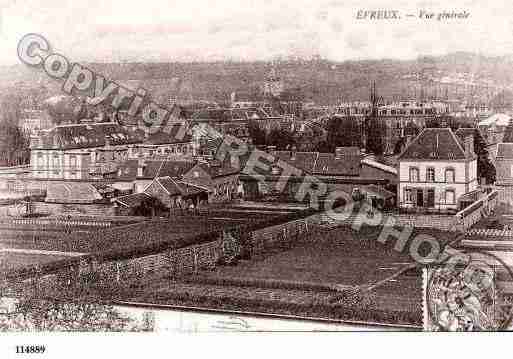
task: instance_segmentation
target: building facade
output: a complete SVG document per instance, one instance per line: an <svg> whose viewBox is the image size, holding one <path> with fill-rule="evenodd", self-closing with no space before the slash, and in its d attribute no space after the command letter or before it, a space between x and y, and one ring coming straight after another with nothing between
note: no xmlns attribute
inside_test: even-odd
<svg viewBox="0 0 513 359"><path fill-rule="evenodd" d="M86 180L101 178L106 175L116 172L117 165L128 158L129 146L140 143L144 140L136 133L128 131L124 127L114 123L97 123L91 124L60 125L31 138L31 169L32 177L37 179Z"/></svg>
<svg viewBox="0 0 513 359"><path fill-rule="evenodd" d="M478 189L477 168L477 157L474 152L473 137L469 135L462 144L449 128L426 128L414 139L408 144L398 159L398 173L399 177L398 192L398 203L400 207L427 210L458 210L461 197Z"/></svg>

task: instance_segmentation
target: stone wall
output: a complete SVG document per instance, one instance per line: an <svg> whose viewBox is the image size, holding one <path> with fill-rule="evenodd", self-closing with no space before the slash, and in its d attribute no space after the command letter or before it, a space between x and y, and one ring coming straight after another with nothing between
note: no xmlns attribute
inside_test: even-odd
<svg viewBox="0 0 513 359"><path fill-rule="evenodd" d="M102 204L98 203L90 204L62 204L58 203L36 202L32 202L32 208L34 213L49 215L79 215L102 216L112 216L116 215L115 209L113 205L109 204Z"/></svg>
<svg viewBox="0 0 513 359"><path fill-rule="evenodd" d="M310 217L273 226L252 232L249 239L251 248L251 255L258 255L263 253L267 250L265 249L286 245L298 240L300 235L307 233L311 228L313 224L308 222L317 221L318 214Z"/></svg>

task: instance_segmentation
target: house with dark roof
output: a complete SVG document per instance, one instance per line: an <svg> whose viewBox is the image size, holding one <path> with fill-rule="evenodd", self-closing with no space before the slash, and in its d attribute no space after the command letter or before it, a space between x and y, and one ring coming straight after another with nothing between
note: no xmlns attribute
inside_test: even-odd
<svg viewBox="0 0 513 359"><path fill-rule="evenodd" d="M198 186L181 180L176 180L168 176L164 177L158 177L145 189L144 193L159 200L169 209L197 207L197 206L208 203L208 194L209 190L207 188Z"/></svg>
<svg viewBox="0 0 513 359"><path fill-rule="evenodd" d="M208 189L188 183L184 181L175 179L168 176L156 177L142 192L118 197L112 200L116 209L116 213L122 215L140 215L145 216L166 215L170 214L173 209L184 209L193 208L208 203Z"/></svg>
<svg viewBox="0 0 513 359"><path fill-rule="evenodd" d="M163 159L159 160L133 159L129 159L120 164L118 168L116 180L120 189L132 189L137 193L143 192L146 187L157 177L169 177L175 179L181 179L183 175L192 169L196 165L195 161ZM127 186L123 186L123 184L127 184Z"/></svg>
<svg viewBox="0 0 513 359"><path fill-rule="evenodd" d="M459 208L459 199L464 195L476 190L478 186L477 171L477 157L474 151L474 140L472 135L468 136L461 140L454 134L450 128L426 128L414 139L408 144L398 158L398 174L399 178L398 191L398 206L405 208L413 208L427 210L455 210Z"/></svg>
<svg viewBox="0 0 513 359"><path fill-rule="evenodd" d="M217 203L228 202L236 198L239 192L239 175L240 169L233 167L229 160L222 162L215 160L213 160L206 163L198 163L186 173L184 174L182 180L208 190L209 192L209 203Z"/></svg>
<svg viewBox="0 0 513 359"><path fill-rule="evenodd" d="M158 156L163 156L176 159L191 158L196 154L196 146L192 136L186 127L186 124L177 123L164 130L151 134L142 143L132 147L129 154L130 158L154 158Z"/></svg>
<svg viewBox="0 0 513 359"><path fill-rule="evenodd" d="M85 124L59 125L31 139L31 167L32 177L36 179L73 180L89 180L103 178L116 172L117 164L128 158L129 147L143 142L139 133L131 131L116 123L93 123Z"/></svg>
<svg viewBox="0 0 513 359"><path fill-rule="evenodd" d="M258 178L251 174L243 164L240 179L242 185L244 198L252 200L269 197L280 198L285 201L296 201L296 195L306 176L313 176L327 185L328 192L337 191L343 191L350 194L355 190L360 190L365 186L373 184L394 191L397 180L397 173L396 169L369 159L363 158L358 147L338 147L334 153L329 153L290 151L276 151L271 148L267 152L272 155L273 161L269 165L267 170L258 169L259 174ZM285 166L290 166L296 171L292 176L282 176Z"/></svg>

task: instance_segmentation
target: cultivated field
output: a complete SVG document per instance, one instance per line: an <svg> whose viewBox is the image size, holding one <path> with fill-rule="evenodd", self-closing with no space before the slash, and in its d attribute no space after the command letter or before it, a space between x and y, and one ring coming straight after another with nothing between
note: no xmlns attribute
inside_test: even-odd
<svg viewBox="0 0 513 359"><path fill-rule="evenodd" d="M393 324L421 325L422 316L422 280L420 270L412 270L388 281L367 292L361 292L355 297L341 295L332 289L335 285L350 286L364 286L372 284L391 276L412 262L408 255L393 250L394 240L385 245L377 242L379 231L366 227L357 233L344 226L336 229L313 233L307 240L292 248L271 250L263 256L242 261L235 266L221 266L210 272L205 272L178 280L160 281L148 287L142 288L136 299L160 303L197 306L231 310L256 311L281 314ZM442 238L442 243L452 238Z"/></svg>

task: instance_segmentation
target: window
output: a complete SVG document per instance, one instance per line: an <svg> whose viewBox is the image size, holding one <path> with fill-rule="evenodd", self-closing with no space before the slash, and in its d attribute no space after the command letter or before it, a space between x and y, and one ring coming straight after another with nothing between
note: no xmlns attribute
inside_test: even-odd
<svg viewBox="0 0 513 359"><path fill-rule="evenodd" d="M435 182L435 169L431 167L430 167L426 169L426 181L429 182Z"/></svg>
<svg viewBox="0 0 513 359"><path fill-rule="evenodd" d="M511 171L510 174L512 178L513 176L513 165L511 165Z"/></svg>
<svg viewBox="0 0 513 359"><path fill-rule="evenodd" d="M409 172L409 176L410 182L418 182L419 180L419 169L415 167L410 167Z"/></svg>
<svg viewBox="0 0 513 359"><path fill-rule="evenodd" d="M54 154L53 158L52 159L52 165L55 169L56 168L60 167L60 163L59 158L57 154Z"/></svg>
<svg viewBox="0 0 513 359"><path fill-rule="evenodd" d="M413 201L413 196L412 189L406 188L404 194L404 199L406 203L412 203Z"/></svg>
<svg viewBox="0 0 513 359"><path fill-rule="evenodd" d="M448 204L454 204L455 202L455 194L454 190L446 190L445 193L445 203Z"/></svg>
<svg viewBox="0 0 513 359"><path fill-rule="evenodd" d="M74 156L70 156L69 159L70 163L70 167L74 168L75 167L77 166L77 160L76 156L72 155Z"/></svg>
<svg viewBox="0 0 513 359"><path fill-rule="evenodd" d="M451 168L447 168L445 171L445 182L448 183L453 183L455 180L455 173L454 169Z"/></svg>

